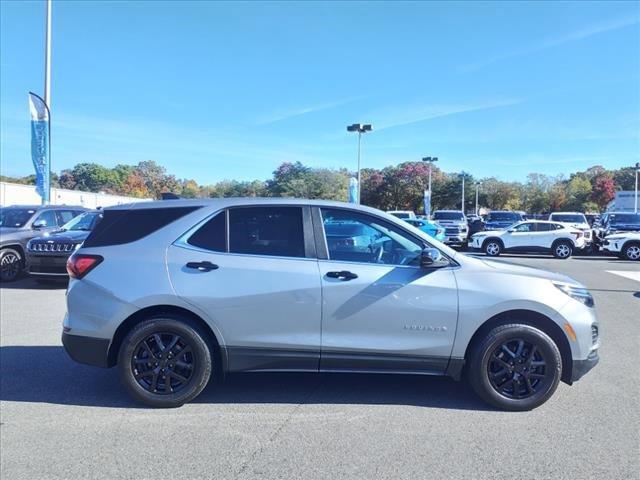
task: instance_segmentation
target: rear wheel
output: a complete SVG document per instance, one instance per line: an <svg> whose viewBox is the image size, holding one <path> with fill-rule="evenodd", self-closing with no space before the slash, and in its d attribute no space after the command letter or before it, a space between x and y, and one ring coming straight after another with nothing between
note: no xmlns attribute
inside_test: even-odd
<svg viewBox="0 0 640 480"><path fill-rule="evenodd" d="M7 248L0 250L0 280L4 282L10 282L16 280L21 274L23 267L23 261L22 257L18 251L11 248Z"/></svg>
<svg viewBox="0 0 640 480"><path fill-rule="evenodd" d="M502 251L502 243L497 240L490 239L485 242L483 246L484 253L488 256L499 256Z"/></svg>
<svg viewBox="0 0 640 480"><path fill-rule="evenodd" d="M212 368L211 352L205 340L205 336L186 318L166 316L163 315L143 322L135 327L122 342L118 358L118 368L121 380L125 387L136 400L153 407L176 407L188 402L200 394L210 379Z"/></svg>
<svg viewBox="0 0 640 480"><path fill-rule="evenodd" d="M555 243L552 248L552 253L554 257L561 259L567 259L571 257L573 253L573 245L568 241L564 240Z"/></svg>
<svg viewBox="0 0 640 480"><path fill-rule="evenodd" d="M633 243L626 244L623 248L622 253L624 258L628 260L635 261L640 261L640 242L631 242Z"/></svg>
<svg viewBox="0 0 640 480"><path fill-rule="evenodd" d="M471 351L468 360L468 377L472 387L479 397L488 403L501 409L516 411L530 410L546 402L554 393L560 380L562 365L560 353L552 339L543 332L531 326L520 324L509 324L494 328Z"/></svg>

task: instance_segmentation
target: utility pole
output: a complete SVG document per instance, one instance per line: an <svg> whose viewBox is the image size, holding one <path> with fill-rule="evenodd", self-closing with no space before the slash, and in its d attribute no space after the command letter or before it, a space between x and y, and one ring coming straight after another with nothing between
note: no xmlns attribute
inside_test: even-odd
<svg viewBox="0 0 640 480"><path fill-rule="evenodd" d="M462 195L461 199L462 201L461 206L461 210L464 215L465 209L465 174L464 170L461 174L462 182Z"/></svg>
<svg viewBox="0 0 640 480"><path fill-rule="evenodd" d="M50 131L51 119L50 115L51 107L51 37L51 26L52 0L46 0L46 16L45 49L45 71L44 94L44 102L49 113L48 124L49 131L48 134L49 171L48 176L49 181L47 186L48 192L49 203L51 203L51 174L52 170L51 165L51 140Z"/></svg>
<svg viewBox="0 0 640 480"><path fill-rule="evenodd" d="M479 193L479 187L480 187L482 183L480 182L476 182L475 186L476 186L475 206L475 211L476 217L479 213L479 207L478 203Z"/></svg>

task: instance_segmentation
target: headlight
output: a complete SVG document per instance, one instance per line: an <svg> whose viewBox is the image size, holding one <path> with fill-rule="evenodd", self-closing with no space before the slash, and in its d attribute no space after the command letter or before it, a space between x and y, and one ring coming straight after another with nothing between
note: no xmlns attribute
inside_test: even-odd
<svg viewBox="0 0 640 480"><path fill-rule="evenodd" d="M592 296L586 288L578 287L563 283L559 283L553 282L554 286L570 297L584 304L585 306L593 308L594 306L594 300Z"/></svg>

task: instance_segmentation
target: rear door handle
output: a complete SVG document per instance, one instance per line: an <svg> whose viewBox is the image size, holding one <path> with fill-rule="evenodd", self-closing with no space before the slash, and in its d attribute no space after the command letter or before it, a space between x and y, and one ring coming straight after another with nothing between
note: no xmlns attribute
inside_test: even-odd
<svg viewBox="0 0 640 480"><path fill-rule="evenodd" d="M331 271L326 273L326 277L340 279L344 281L346 281L358 278L358 275L349 271Z"/></svg>
<svg viewBox="0 0 640 480"><path fill-rule="evenodd" d="M203 261L201 262L188 262L186 265L187 268L196 269L203 272L207 272L213 270L219 269L218 265L212 263L208 261Z"/></svg>

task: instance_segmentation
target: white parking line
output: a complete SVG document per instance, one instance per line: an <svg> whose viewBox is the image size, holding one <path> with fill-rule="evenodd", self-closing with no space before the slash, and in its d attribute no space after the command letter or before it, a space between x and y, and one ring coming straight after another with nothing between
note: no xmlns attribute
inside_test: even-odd
<svg viewBox="0 0 640 480"><path fill-rule="evenodd" d="M622 271L607 271L607 273L611 273L612 274L617 275L633 280L640 282L640 272Z"/></svg>

